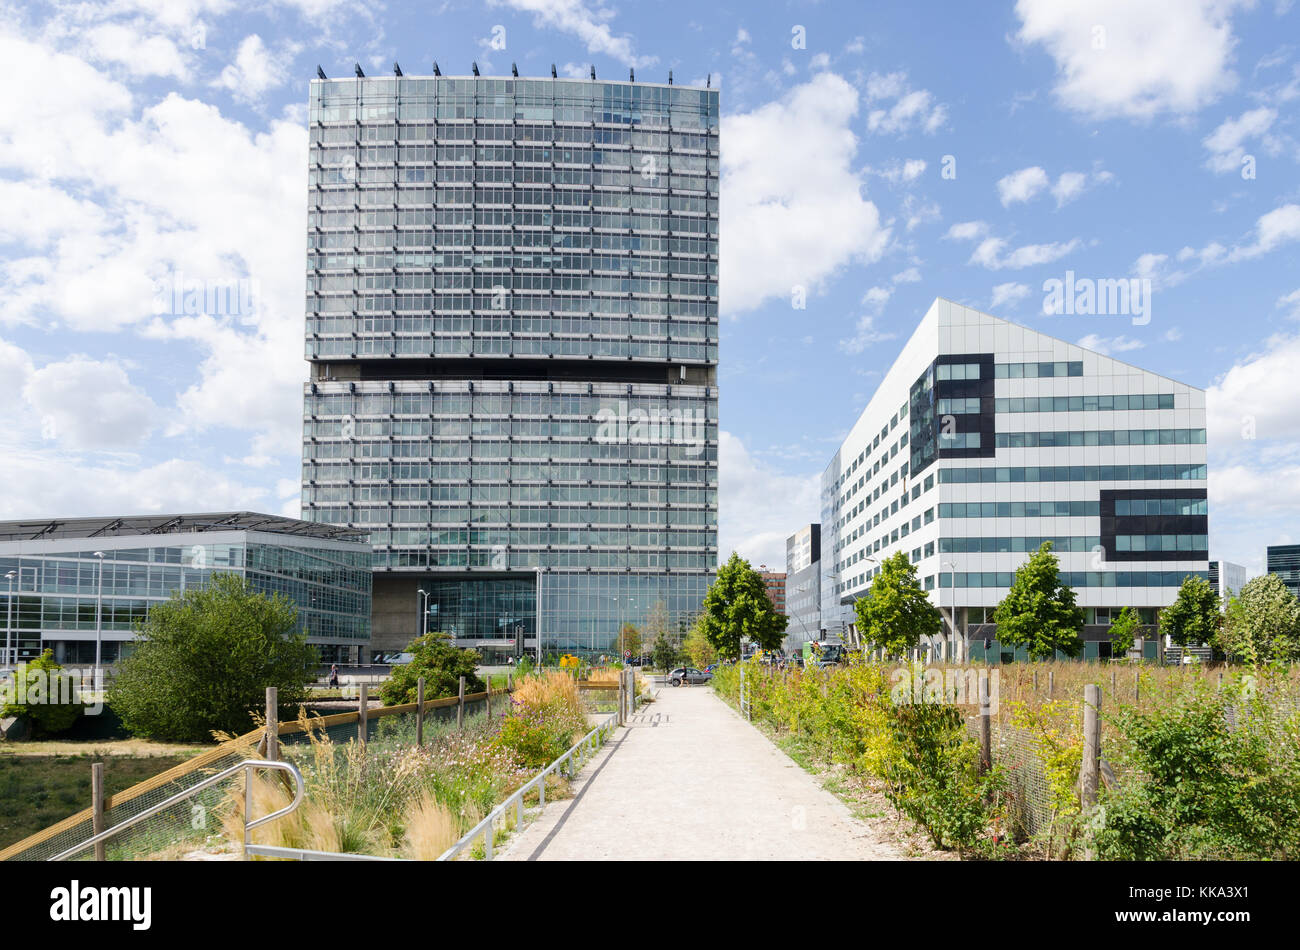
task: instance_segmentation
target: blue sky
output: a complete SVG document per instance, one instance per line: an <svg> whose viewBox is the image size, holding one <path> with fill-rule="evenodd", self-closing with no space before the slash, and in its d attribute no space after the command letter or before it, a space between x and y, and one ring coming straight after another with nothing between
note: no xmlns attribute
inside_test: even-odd
<svg viewBox="0 0 1300 950"><path fill-rule="evenodd" d="M934 296L945 296L1210 390L1211 553L1261 569L1264 545L1300 539L1300 413L1296 412L1300 358L1300 30L1290 0L1022 0L1016 3L598 3L593 0L512 0L436 4L201 0L0 5L0 47L14 79L0 115L0 398L1 518L237 508L297 513L302 346L307 84L319 63L330 76L388 71L466 73L475 59L484 73L584 74L592 63L601 77L701 83L708 74L723 92L721 551L780 564L785 536L816 515L818 475ZM1044 281L1077 277L1151 280L1151 317L1043 315ZM245 290L245 305L230 314L174 314L154 298L186 281Z"/></svg>

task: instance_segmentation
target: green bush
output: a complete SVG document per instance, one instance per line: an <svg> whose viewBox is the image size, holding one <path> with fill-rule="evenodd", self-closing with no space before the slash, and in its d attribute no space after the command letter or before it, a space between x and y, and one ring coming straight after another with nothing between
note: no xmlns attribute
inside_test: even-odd
<svg viewBox="0 0 1300 950"><path fill-rule="evenodd" d="M282 718L294 719L319 662L318 654L297 629L297 609L281 593L270 597L249 590L242 576L216 573L204 587L192 588L152 607L141 629L136 649L122 661L106 700L132 733L164 741L202 741L211 739L214 732L241 734L254 726L254 715L264 708L266 686L277 686Z"/></svg>
<svg viewBox="0 0 1300 950"><path fill-rule="evenodd" d="M36 659L20 665L14 672L15 679L5 685L5 694L19 699L18 678L25 678L23 697L27 703L9 702L0 709L0 718L25 717L31 724L33 738L59 734L72 727L84 712L85 706L75 698L77 683L61 680L59 673L63 666L54 661L52 651L46 650ZM51 702L69 698L72 702Z"/></svg>
<svg viewBox="0 0 1300 950"><path fill-rule="evenodd" d="M954 705L934 703L914 703L889 706L889 717L893 754L886 756L882 777L887 781L886 795L893 805L925 829L937 848L974 849L993 818L988 803L996 800L1004 782L997 768L982 776L978 771L979 747L966 731L962 712Z"/></svg>
<svg viewBox="0 0 1300 950"><path fill-rule="evenodd" d="M476 693L486 690L485 682L476 674L480 657L477 651L452 647L452 638L447 634L435 632L427 634L412 641L405 650L413 655L410 662L394 668L389 678L380 689L380 695L385 705L398 705L416 702L418 697L418 681L421 676L426 680L425 699L435 699L459 695L459 677L465 676L467 693Z"/></svg>
<svg viewBox="0 0 1300 950"><path fill-rule="evenodd" d="M1097 852L1105 858L1136 860L1205 859L1295 859L1300 857L1300 717L1276 700L1283 684L1248 676L1220 691L1201 682L1179 689L1167 688L1141 709L1123 708L1113 718L1122 735L1116 755L1126 779L1118 790L1102 792L1096 839Z"/></svg>

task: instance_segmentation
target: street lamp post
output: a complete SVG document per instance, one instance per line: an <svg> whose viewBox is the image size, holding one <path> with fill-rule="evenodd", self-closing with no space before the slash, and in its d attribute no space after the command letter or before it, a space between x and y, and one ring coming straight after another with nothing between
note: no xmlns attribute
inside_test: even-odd
<svg viewBox="0 0 1300 950"><path fill-rule="evenodd" d="M13 592L13 584L17 573L11 570L5 576L9 582L7 605L6 644L4 663L11 666L16 665L15 659L13 655L12 638Z"/></svg>
<svg viewBox="0 0 1300 950"><path fill-rule="evenodd" d="M951 586L953 590L952 603L949 608L948 618L950 634L949 638L956 652L957 633L955 623L955 565L950 561L943 561L940 566L950 568ZM965 655L967 651L963 648L961 657L953 657L963 662L967 659ZM940 595L940 607L942 612L942 585Z"/></svg>
<svg viewBox="0 0 1300 950"><path fill-rule="evenodd" d="M420 605L419 609L420 613L419 621L417 625L417 636L424 637L427 626L428 602L428 593L422 589L417 589L417 601Z"/></svg>
<svg viewBox="0 0 1300 950"><path fill-rule="evenodd" d="M536 643L536 662L540 669L542 661L542 621L543 617L542 606L542 582L545 569L539 565L536 569L535 599L536 603L536 629L535 633Z"/></svg>
<svg viewBox="0 0 1300 950"><path fill-rule="evenodd" d="M101 666L102 660L102 589L104 552L96 551L93 555L98 561L97 601L96 614L96 640L95 665L97 669Z"/></svg>

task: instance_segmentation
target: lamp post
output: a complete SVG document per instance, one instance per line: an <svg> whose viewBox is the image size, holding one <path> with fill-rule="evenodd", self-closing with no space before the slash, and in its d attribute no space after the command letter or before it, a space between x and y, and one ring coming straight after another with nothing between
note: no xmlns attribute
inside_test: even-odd
<svg viewBox="0 0 1300 950"><path fill-rule="evenodd" d="M9 583L7 604L6 645L4 663L8 665L16 665L13 657L12 636L13 590L14 579L17 573L11 569L5 576Z"/></svg>
<svg viewBox="0 0 1300 950"><path fill-rule="evenodd" d="M536 569L535 599L536 603L536 629L535 633L536 641L536 658L537 666L541 668L542 658L542 581L545 569L539 565Z"/></svg>
<svg viewBox="0 0 1300 950"><path fill-rule="evenodd" d="M93 555L98 561L97 601L96 612L96 640L95 665L97 669L101 666L102 660L102 592L103 566L105 555L103 551L96 551Z"/></svg>
<svg viewBox="0 0 1300 950"><path fill-rule="evenodd" d="M950 568L951 586L954 592L952 596L953 603L949 608L948 618L950 634L950 639L956 651L955 600L955 565L950 561L943 561L940 566ZM965 663L967 651L963 648L961 657L953 657ZM940 594L940 607L942 612L942 584Z"/></svg>
<svg viewBox="0 0 1300 950"><path fill-rule="evenodd" d="M417 601L419 605L419 620L417 626L417 636L424 636L427 624L428 604L428 593L422 589L417 589Z"/></svg>

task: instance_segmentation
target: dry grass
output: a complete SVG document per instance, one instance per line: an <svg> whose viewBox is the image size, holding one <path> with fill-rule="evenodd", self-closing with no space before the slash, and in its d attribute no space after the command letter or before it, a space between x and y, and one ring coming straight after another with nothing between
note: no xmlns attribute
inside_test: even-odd
<svg viewBox="0 0 1300 950"><path fill-rule="evenodd" d="M116 740L50 740L11 742L0 742L0 755L33 756L93 756L100 758L117 756L140 757L181 757L195 755L211 748L211 744L187 744L165 743L133 738Z"/></svg>
<svg viewBox="0 0 1300 950"><path fill-rule="evenodd" d="M339 832L333 818L325 808L309 799L305 799L295 812L254 830L251 837L254 843L283 847L332 852L341 851ZM260 777L253 782L252 813L254 818L261 817L288 806L293 796L279 780ZM222 813L222 827L228 839L234 842L242 842L245 794L242 784L229 792L227 800L229 805Z"/></svg>
<svg viewBox="0 0 1300 950"><path fill-rule="evenodd" d="M582 715L583 706L576 682L568 674L554 672L527 677L517 683L512 698L515 703L532 708L543 708L555 703L566 705L578 714Z"/></svg>
<svg viewBox="0 0 1300 950"><path fill-rule="evenodd" d="M405 815L405 829L404 850L407 856L416 860L435 860L460 838L460 824L453 812L427 792L408 805Z"/></svg>

